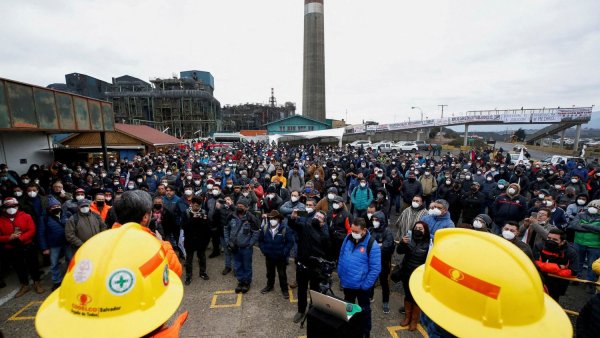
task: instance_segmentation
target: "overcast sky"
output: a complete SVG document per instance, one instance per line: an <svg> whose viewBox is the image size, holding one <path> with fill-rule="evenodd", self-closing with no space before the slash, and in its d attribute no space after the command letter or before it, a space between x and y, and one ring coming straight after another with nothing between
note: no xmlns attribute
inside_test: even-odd
<svg viewBox="0 0 600 338"><path fill-rule="evenodd" d="M419 1L391 0L358 1L352 0L325 0L325 44L327 114L328 118L346 118L351 124L370 119L383 123L420 118L419 110L411 110L411 106L418 106L430 117L440 117L440 104L447 104L446 111L452 113L483 109L529 108L599 104L600 86L600 1L596 0L488 0ZM74 72L84 73L110 82L111 78L127 74L147 81L152 77L168 77L182 70L196 69L210 71L215 78L215 96L223 105L251 102L267 103L273 86L278 103L295 102L300 114L302 99L302 59L304 0L141 1L125 0L32 1L2 0L0 5L0 77L41 85L64 81L64 74Z"/></svg>

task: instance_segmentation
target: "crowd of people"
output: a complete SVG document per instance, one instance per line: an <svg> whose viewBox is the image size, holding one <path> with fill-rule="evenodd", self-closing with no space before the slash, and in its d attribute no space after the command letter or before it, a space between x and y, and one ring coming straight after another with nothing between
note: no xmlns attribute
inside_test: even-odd
<svg viewBox="0 0 600 338"><path fill-rule="evenodd" d="M600 257L600 163L579 159L555 164L507 159L503 149L473 149L467 152L434 156L416 153L386 154L373 149L327 146L254 143L236 144L230 147L214 147L208 142L199 142L165 151L127 158L68 163L32 164L26 173L18 173L0 164L0 194L2 198L0 231L2 274L12 266L22 285L16 296L20 297L31 289L40 294L46 292L40 282L40 263L49 263L54 290L60 286L64 275L60 262L68 262L76 251L93 236L122 223L113 207L127 191L144 190L152 196L152 211L147 226L152 233L170 243L185 265L184 284L191 285L193 278L194 253L197 257L200 279L209 280L206 261L209 246L208 259L224 255L223 275L234 272L237 293L247 293L254 280L252 271L253 247L257 246L264 256L267 273L261 293L274 291L276 272L283 299L288 297L288 287L298 287L296 324L306 316L308 289L318 290L323 276L317 272L320 260L336 262L341 288L347 301L359 303L366 315L364 332L367 337L371 328L370 308L378 279L382 294L382 312L389 313L390 275L404 286L403 325L414 331L423 316L409 289L409 279L415 269L425 263L439 230L457 227L495 234L514 244L535 264L550 296L558 301L569 285L568 277L596 282L598 275L591 267ZM289 280L286 269L294 265L296 280ZM592 284L586 284L588 293L596 293Z"/></svg>

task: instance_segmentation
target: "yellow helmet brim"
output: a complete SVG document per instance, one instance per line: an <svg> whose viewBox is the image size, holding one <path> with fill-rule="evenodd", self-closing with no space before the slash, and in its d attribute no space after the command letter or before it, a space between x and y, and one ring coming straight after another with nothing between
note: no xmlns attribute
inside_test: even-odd
<svg viewBox="0 0 600 338"><path fill-rule="evenodd" d="M169 270L169 286L161 296L155 299L155 305L145 310L134 311L121 316L98 319L93 317L87 318L71 314L66 308L59 306L59 288L47 297L39 309L35 319L35 325L38 333L43 337L133 337L140 337L145 335L164 324L178 309L183 297L183 286L180 278L173 271Z"/></svg>
<svg viewBox="0 0 600 338"><path fill-rule="evenodd" d="M426 291L423 286L423 281L425 270L425 265L421 265L412 273L409 283L410 290L416 302L425 314L441 327L454 335L458 337L542 337L546 338L555 337L573 337L573 329L570 320L560 305L553 300L549 295L544 294L545 314L537 321L526 325L512 326L504 325L500 328L487 326L481 321L457 312L434 297L431 293ZM469 306L469 304L464 304L464 306Z"/></svg>

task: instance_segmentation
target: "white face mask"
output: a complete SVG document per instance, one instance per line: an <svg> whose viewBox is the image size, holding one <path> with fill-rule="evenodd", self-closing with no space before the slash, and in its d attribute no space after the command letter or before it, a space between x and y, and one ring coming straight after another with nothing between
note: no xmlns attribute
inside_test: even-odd
<svg viewBox="0 0 600 338"><path fill-rule="evenodd" d="M7 208L6 210L7 214L12 215L16 214L17 210L17 208Z"/></svg>
<svg viewBox="0 0 600 338"><path fill-rule="evenodd" d="M488 177L485 179L489 182L490 182L494 179L492 177Z"/></svg>
<svg viewBox="0 0 600 338"><path fill-rule="evenodd" d="M168 176L172 175L172 172L171 171L167 171L166 173Z"/></svg>
<svg viewBox="0 0 600 338"><path fill-rule="evenodd" d="M186 196L191 196L193 193L193 191L191 190L185 190L184 193Z"/></svg>
<svg viewBox="0 0 600 338"><path fill-rule="evenodd" d="M27 193L29 197L34 198L37 196L37 192L33 191Z"/></svg>
<svg viewBox="0 0 600 338"><path fill-rule="evenodd" d="M421 205L418 203L413 201L411 205L413 208L417 208Z"/></svg>
<svg viewBox="0 0 600 338"><path fill-rule="evenodd" d="M499 184L498 187L499 189L503 189L505 186L501 184Z"/></svg>
<svg viewBox="0 0 600 338"><path fill-rule="evenodd" d="M449 185L451 184L451 181L450 180L446 180L446 184Z"/></svg>
<svg viewBox="0 0 600 338"><path fill-rule="evenodd" d="M310 214L311 213L314 211L314 208L308 207L306 207L306 212Z"/></svg>
<svg viewBox="0 0 600 338"><path fill-rule="evenodd" d="M86 196L78 195L74 198L78 201L83 200L85 197Z"/></svg>
<svg viewBox="0 0 600 338"><path fill-rule="evenodd" d="M335 208L336 210L340 208L340 205L337 203L335 203L332 205L334 210Z"/></svg>
<svg viewBox="0 0 600 338"><path fill-rule="evenodd" d="M201 181L199 180L194 180L194 182L196 185L200 185Z"/></svg>
<svg viewBox="0 0 600 338"><path fill-rule="evenodd" d="M317 179L319 178L319 175L314 175L314 178Z"/></svg>
<svg viewBox="0 0 600 338"><path fill-rule="evenodd" d="M337 179L337 176L336 175L332 175L332 179L335 180Z"/></svg>
<svg viewBox="0 0 600 338"><path fill-rule="evenodd" d="M298 197L294 196L292 196L291 199L292 202L296 202L300 199Z"/></svg>
<svg viewBox="0 0 600 338"><path fill-rule="evenodd" d="M380 222L378 221L373 221L373 224L374 228L379 228L380 224Z"/></svg>
<svg viewBox="0 0 600 338"><path fill-rule="evenodd" d="M509 231L505 230L507 231L502 231L502 235L505 239L509 240L513 240L515 238L515 234L513 232Z"/></svg>
<svg viewBox="0 0 600 338"><path fill-rule="evenodd" d="M220 193L220 191L215 189L215 190L212 191L213 196L218 196Z"/></svg>
<svg viewBox="0 0 600 338"><path fill-rule="evenodd" d="M428 214L434 216L440 216L442 212L440 211L442 210L436 209L438 208L428 209Z"/></svg>
<svg viewBox="0 0 600 338"><path fill-rule="evenodd" d="M30 180L28 179L24 179L21 181L25 184L29 184L30 182Z"/></svg>
<svg viewBox="0 0 600 338"><path fill-rule="evenodd" d="M509 194L515 194L516 192L517 191L513 188L509 188L508 191Z"/></svg>
<svg viewBox="0 0 600 338"><path fill-rule="evenodd" d="M555 185L555 189L561 189L562 186L560 185Z"/></svg>
<svg viewBox="0 0 600 338"><path fill-rule="evenodd" d="M364 188L365 186L366 188L366 183L362 183L361 181L360 186Z"/></svg>
<svg viewBox="0 0 600 338"><path fill-rule="evenodd" d="M245 197L246 197L250 194L248 192L244 192L241 194Z"/></svg>
<svg viewBox="0 0 600 338"><path fill-rule="evenodd" d="M17 197L21 197L23 194L23 192L21 191L18 191L14 192L14 195Z"/></svg>
<svg viewBox="0 0 600 338"><path fill-rule="evenodd" d="M358 234L353 232L351 234L354 239L356 240L360 240L362 238L362 234Z"/></svg>
<svg viewBox="0 0 600 338"><path fill-rule="evenodd" d="M277 226L278 224L278 220L274 219L270 219L272 220L269 220L270 225L273 227Z"/></svg>
<svg viewBox="0 0 600 338"><path fill-rule="evenodd" d="M370 220L373 215L373 213L367 213L367 216L369 220Z"/></svg>
<svg viewBox="0 0 600 338"><path fill-rule="evenodd" d="M209 189L209 190L213 188L213 184L207 184L207 189Z"/></svg>
<svg viewBox="0 0 600 338"><path fill-rule="evenodd" d="M551 201L545 201L545 204L547 207L551 207L553 204L553 202Z"/></svg>
<svg viewBox="0 0 600 338"><path fill-rule="evenodd" d="M596 214L598 213L598 209L594 207L589 207L588 210L589 213L592 214Z"/></svg>
<svg viewBox="0 0 600 338"><path fill-rule="evenodd" d="M544 199L545 195L543 194L538 194L538 196L540 199Z"/></svg>
<svg viewBox="0 0 600 338"><path fill-rule="evenodd" d="M143 179L138 179L136 180L138 183L142 183L143 181Z"/></svg>
<svg viewBox="0 0 600 338"><path fill-rule="evenodd" d="M578 180L576 179L571 179L571 182L574 183L574 184L578 182Z"/></svg>
<svg viewBox="0 0 600 338"><path fill-rule="evenodd" d="M473 227L477 229L479 229L483 228L483 223L480 221L479 220L475 220L474 222L473 220Z"/></svg>
<svg viewBox="0 0 600 338"><path fill-rule="evenodd" d="M586 201L587 200L578 199L577 202L577 204L581 206L585 205Z"/></svg>
<svg viewBox="0 0 600 338"><path fill-rule="evenodd" d="M133 189L136 187L133 185L128 185L128 189L132 190Z"/></svg>
<svg viewBox="0 0 600 338"><path fill-rule="evenodd" d="M327 196L329 200L333 200L335 198L335 194L331 193L330 192Z"/></svg>
<svg viewBox="0 0 600 338"><path fill-rule="evenodd" d="M79 209L81 213L86 214L89 212L90 208L88 207L83 207Z"/></svg>

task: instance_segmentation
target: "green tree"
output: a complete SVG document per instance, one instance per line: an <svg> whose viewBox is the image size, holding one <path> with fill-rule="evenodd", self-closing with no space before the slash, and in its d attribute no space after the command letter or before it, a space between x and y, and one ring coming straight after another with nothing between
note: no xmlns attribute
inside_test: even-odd
<svg viewBox="0 0 600 338"><path fill-rule="evenodd" d="M514 134L517 140L517 141L521 142L525 140L526 136L526 135L525 131L521 128L519 128Z"/></svg>

